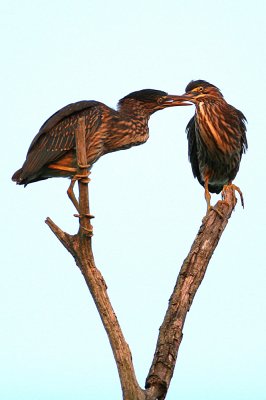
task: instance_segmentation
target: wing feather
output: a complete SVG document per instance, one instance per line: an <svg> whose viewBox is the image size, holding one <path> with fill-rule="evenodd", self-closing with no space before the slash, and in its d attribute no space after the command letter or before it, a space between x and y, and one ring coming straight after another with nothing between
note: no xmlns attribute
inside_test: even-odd
<svg viewBox="0 0 266 400"><path fill-rule="evenodd" d="M103 104L96 101L81 101L76 103L70 104L64 107L51 116L42 126L40 130L33 140L29 148L26 159L22 167L20 177L20 181L36 176L42 167L57 160L65 154L66 152L75 148L75 133L77 126L79 116L85 116L86 136L89 136L89 132L98 128L101 122L101 118L102 114L100 105Z"/></svg>
<svg viewBox="0 0 266 400"><path fill-rule="evenodd" d="M197 150L196 135L195 116L193 116L189 122L186 128L187 137L188 141L188 157L191 164L193 174L199 181L201 184L201 178L199 168Z"/></svg>

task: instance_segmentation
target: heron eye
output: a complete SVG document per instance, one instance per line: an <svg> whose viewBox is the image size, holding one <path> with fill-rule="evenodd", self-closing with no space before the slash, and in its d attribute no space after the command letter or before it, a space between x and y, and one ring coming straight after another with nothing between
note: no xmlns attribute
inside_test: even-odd
<svg viewBox="0 0 266 400"><path fill-rule="evenodd" d="M198 90L200 92L204 91L203 90L203 87L199 87Z"/></svg>
<svg viewBox="0 0 266 400"><path fill-rule="evenodd" d="M161 97L157 99L157 102L158 104L162 104L164 102L164 98Z"/></svg>

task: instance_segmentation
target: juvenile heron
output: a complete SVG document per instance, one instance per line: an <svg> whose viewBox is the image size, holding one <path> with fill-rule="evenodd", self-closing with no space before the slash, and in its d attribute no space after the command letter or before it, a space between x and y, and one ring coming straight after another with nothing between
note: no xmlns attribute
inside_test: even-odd
<svg viewBox="0 0 266 400"><path fill-rule="evenodd" d="M72 179L72 183L69 188L68 193L77 209L77 203L73 196L73 186L77 172L77 164L75 144L75 134L80 116L85 118L85 130L86 150L88 169L103 155L112 152L125 149L145 143L149 136L148 122L151 115L155 112L164 108L183 104L185 102L179 100L173 101L172 96L163 91L150 89L145 89L128 94L119 101L117 111L98 101L81 101L65 106L50 117L41 127L38 133L34 138L28 150L25 162L19 170L15 172L11 179L18 184L26 186L31 183L54 177L68 177Z"/></svg>
<svg viewBox="0 0 266 400"><path fill-rule="evenodd" d="M230 185L238 172L242 155L246 150L248 146L246 136L246 119L242 112L226 102L220 90L214 85L203 80L196 80L189 83L186 88L186 93L181 96L177 96L177 99L194 103L195 107L195 114L189 122L186 128L188 143L188 154L194 176L205 189L205 197L207 204L207 211L211 209L210 202L211 197L210 193L220 193L223 189L225 185ZM241 197L242 206L244 206L242 193L238 187L233 185L234 189L238 191Z"/></svg>

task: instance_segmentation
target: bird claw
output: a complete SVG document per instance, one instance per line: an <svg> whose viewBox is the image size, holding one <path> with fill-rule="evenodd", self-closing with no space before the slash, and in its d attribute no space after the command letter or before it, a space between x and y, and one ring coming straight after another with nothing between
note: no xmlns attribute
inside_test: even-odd
<svg viewBox="0 0 266 400"><path fill-rule="evenodd" d="M81 182L85 184L90 182L92 180L87 176L83 177L85 178L81 178L79 179L80 181Z"/></svg>
<svg viewBox="0 0 266 400"><path fill-rule="evenodd" d="M238 192L239 193L242 207L244 208L244 199L243 194L239 187L232 183L227 184L229 185L224 185L222 192L222 198L224 201L225 197L225 193L227 188L231 187L233 190ZM234 194L235 200L235 204L237 203L237 199L235 195L235 192Z"/></svg>
<svg viewBox="0 0 266 400"><path fill-rule="evenodd" d="M87 219L91 219L95 218L93 215L89 214L74 214L74 217L80 218L85 217L89 218Z"/></svg>
<svg viewBox="0 0 266 400"><path fill-rule="evenodd" d="M89 237L92 237L93 235L93 230L92 226L89 228L83 227L85 226L80 226L80 227L82 230L83 234L84 234Z"/></svg>
<svg viewBox="0 0 266 400"><path fill-rule="evenodd" d="M80 181L84 183L89 183L90 181L89 175L87 174L77 174L73 176L71 180L73 182Z"/></svg>
<svg viewBox="0 0 266 400"><path fill-rule="evenodd" d="M78 163L78 167L81 168L88 168L92 166L89 164L84 164Z"/></svg>
<svg viewBox="0 0 266 400"><path fill-rule="evenodd" d="M207 216L211 211L215 211L221 218L225 218L224 217L223 213L219 211L216 207L210 206L209 207L207 211L207 215L206 213Z"/></svg>
<svg viewBox="0 0 266 400"><path fill-rule="evenodd" d="M235 191L237 191L239 193L242 207L244 208L244 199L243 194L239 187L234 184L231 184L231 185Z"/></svg>

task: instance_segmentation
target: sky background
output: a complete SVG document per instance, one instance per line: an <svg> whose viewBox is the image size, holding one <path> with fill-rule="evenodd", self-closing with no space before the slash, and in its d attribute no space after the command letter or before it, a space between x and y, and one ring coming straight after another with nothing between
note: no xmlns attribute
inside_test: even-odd
<svg viewBox="0 0 266 400"><path fill-rule="evenodd" d="M240 170L235 182L244 192L245 210L238 204L210 263L205 277L187 317L175 371L168 394L167 400L237 400L266 400L265 235L266 224L265 211L265 137L266 4L264 0L251 2L176 0L92 1L91 0L15 1L0 4L1 78L1 131L2 235L0 297L0 397L4 400L50 400L121 399L121 392L117 372L107 337L81 274L70 255L57 240L43 220L49 215L65 232L76 233L78 227L73 208L66 195L68 180L52 179L30 185L25 189L12 183L10 177L23 163L30 143L44 121L58 109L71 102L95 99L115 108L119 99L132 91L150 87L181 95L190 79L205 79L219 87L228 102L241 110L247 117L249 150L243 157ZM204 216L206 205L202 188L193 177L187 155L186 124L193 114L193 107L165 109L153 115L150 121L150 139L145 145L108 155L100 159L92 169L90 188L91 212L95 215L93 245L96 264L106 279L109 294L127 341L131 348L137 376L142 388L151 363L159 329L182 262L188 252ZM211 202L215 202L221 197L214 195Z"/></svg>

